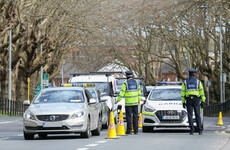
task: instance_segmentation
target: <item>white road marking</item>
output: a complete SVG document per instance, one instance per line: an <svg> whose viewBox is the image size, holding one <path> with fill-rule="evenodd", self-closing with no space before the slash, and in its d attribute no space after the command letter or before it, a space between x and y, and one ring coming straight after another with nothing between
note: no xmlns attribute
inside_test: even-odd
<svg viewBox="0 0 230 150"><path fill-rule="evenodd" d="M16 136L23 136L23 134L19 134Z"/></svg>
<svg viewBox="0 0 230 150"><path fill-rule="evenodd" d="M99 144L89 144L87 145L84 146L94 147L98 145Z"/></svg>
<svg viewBox="0 0 230 150"><path fill-rule="evenodd" d="M100 144L101 143L106 143L108 141L99 141L95 142Z"/></svg>
<svg viewBox="0 0 230 150"><path fill-rule="evenodd" d="M77 148L79 149L75 149L78 150L87 150L89 148Z"/></svg>
<svg viewBox="0 0 230 150"><path fill-rule="evenodd" d="M10 121L4 122L0 122L0 124L6 124L19 121L20 120L16 120L14 121Z"/></svg>
<svg viewBox="0 0 230 150"><path fill-rule="evenodd" d="M1 139L0 140L5 140L9 139L9 137L6 137Z"/></svg>

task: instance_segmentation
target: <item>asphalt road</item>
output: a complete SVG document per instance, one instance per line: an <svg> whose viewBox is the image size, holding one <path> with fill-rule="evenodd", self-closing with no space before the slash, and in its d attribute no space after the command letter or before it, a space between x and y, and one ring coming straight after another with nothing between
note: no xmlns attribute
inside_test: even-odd
<svg viewBox="0 0 230 150"><path fill-rule="evenodd" d="M88 139L81 138L78 134L60 135L50 135L45 139L40 138L36 135L34 140L30 141L24 140L22 130L23 129L22 118L6 117L0 117L0 150L66 150L118 150L116 149L123 150L165 150L180 150L178 149L187 150L230 150L230 117L223 118L224 126L217 126L218 117L206 117L205 120L203 135L194 134L196 135L189 135L189 129L162 129L164 128L156 129L150 133L142 133L141 128L138 135L121 136L117 139L106 139L108 132L107 130L102 130L100 136L92 136Z"/></svg>

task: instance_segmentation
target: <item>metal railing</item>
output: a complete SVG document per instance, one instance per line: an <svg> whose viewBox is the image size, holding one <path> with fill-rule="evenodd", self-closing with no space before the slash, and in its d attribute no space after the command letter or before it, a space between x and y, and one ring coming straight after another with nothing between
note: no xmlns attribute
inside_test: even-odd
<svg viewBox="0 0 230 150"><path fill-rule="evenodd" d="M218 115L220 111L223 113L229 111L230 111L230 100L227 101L221 104L213 104L215 105L204 106L204 115L207 116L216 115L216 114Z"/></svg>
<svg viewBox="0 0 230 150"><path fill-rule="evenodd" d="M10 103L9 99L5 98L5 99L0 97L0 115L18 116L23 116L24 111L25 113L26 108L23 104L23 102L15 101L17 100L12 100L10 105L8 104ZM8 107L10 106L10 108Z"/></svg>

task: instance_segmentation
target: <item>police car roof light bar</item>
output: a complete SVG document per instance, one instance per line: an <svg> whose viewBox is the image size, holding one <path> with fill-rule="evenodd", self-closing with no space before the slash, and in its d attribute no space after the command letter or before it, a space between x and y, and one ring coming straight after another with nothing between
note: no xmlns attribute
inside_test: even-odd
<svg viewBox="0 0 230 150"><path fill-rule="evenodd" d="M67 84L61 84L62 87L95 87L95 84L93 83L71 83Z"/></svg>

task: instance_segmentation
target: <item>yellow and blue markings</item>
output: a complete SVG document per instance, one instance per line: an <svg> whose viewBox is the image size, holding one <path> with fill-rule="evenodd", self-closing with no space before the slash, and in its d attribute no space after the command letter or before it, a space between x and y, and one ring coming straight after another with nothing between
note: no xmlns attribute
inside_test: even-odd
<svg viewBox="0 0 230 150"><path fill-rule="evenodd" d="M93 83L67 83L69 84L64 84L63 87L95 87L95 84Z"/></svg>

